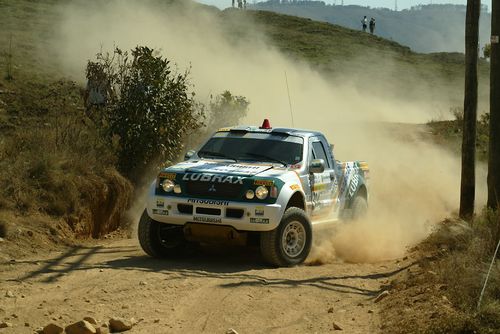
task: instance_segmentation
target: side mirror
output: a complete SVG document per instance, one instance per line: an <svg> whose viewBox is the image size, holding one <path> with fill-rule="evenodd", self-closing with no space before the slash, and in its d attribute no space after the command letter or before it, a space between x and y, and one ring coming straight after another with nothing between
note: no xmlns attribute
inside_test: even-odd
<svg viewBox="0 0 500 334"><path fill-rule="evenodd" d="M196 151L194 150L190 150L188 151L187 151L184 157L184 159L185 161L191 159L196 153Z"/></svg>
<svg viewBox="0 0 500 334"><path fill-rule="evenodd" d="M312 173L323 173L325 169L325 161L322 159L315 159L313 160L312 160L309 166L309 172Z"/></svg>

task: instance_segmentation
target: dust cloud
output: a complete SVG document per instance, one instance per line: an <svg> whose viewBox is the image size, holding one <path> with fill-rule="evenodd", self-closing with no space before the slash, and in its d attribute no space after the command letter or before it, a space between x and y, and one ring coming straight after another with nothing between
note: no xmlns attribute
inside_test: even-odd
<svg viewBox="0 0 500 334"><path fill-rule="evenodd" d="M138 45L146 45L158 49L181 69L193 66L190 75L199 99L204 100L227 89L236 94L246 96L251 102L250 111L243 124L260 124L263 118L269 118L273 126L291 126L321 130L335 146L336 158L342 160L368 160L371 169L370 192L370 217L365 221L340 225L332 235L322 239L315 247L311 257L315 261L326 262L339 258L352 262L375 261L401 256L408 247L418 242L428 234L432 224L451 214L458 204L460 162L448 152L423 140L426 130L424 126L415 126L435 117L435 107L424 97L417 101L372 94L358 88L349 75L327 79L306 64L291 60L270 45L264 36L250 19L238 13L232 13L239 29L247 32L241 41L232 37L234 22L230 25L225 21L232 21L215 10L202 10L186 2L178 6L167 6L155 1L103 1L68 5L61 10L61 22L57 22L53 45L60 51L58 61L64 66L68 74L83 82L84 65L100 50L112 50L115 45L127 50ZM287 73L293 109L294 125L291 120L285 81L285 72ZM380 85L402 79L387 76L376 78ZM390 66L390 61L385 60L385 66Z"/></svg>

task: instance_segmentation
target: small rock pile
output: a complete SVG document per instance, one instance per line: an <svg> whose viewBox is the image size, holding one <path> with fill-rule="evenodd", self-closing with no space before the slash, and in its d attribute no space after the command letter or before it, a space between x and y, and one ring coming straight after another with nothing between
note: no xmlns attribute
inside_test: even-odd
<svg viewBox="0 0 500 334"><path fill-rule="evenodd" d="M91 317L85 317L84 319L69 325L64 328L56 323L51 323L37 330L37 334L63 334L61 333L70 334L98 334L121 333L130 330L138 322L133 318L129 320L118 317L112 317L108 322L99 326L97 320Z"/></svg>

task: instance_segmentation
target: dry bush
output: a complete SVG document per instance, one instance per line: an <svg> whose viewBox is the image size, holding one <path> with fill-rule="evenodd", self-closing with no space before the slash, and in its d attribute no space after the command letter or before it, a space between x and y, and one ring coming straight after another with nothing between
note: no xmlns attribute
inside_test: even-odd
<svg viewBox="0 0 500 334"><path fill-rule="evenodd" d="M430 333L492 333L491 330L500 328L500 263L496 262L491 272L480 310L477 309L479 297L498 241L500 224L500 214L486 210L482 215L475 220L470 229L462 222L456 223L448 222L426 240L422 246L429 250L433 247L444 255L433 270L437 272L438 280L447 285L448 298L459 312L432 324Z"/></svg>
<svg viewBox="0 0 500 334"><path fill-rule="evenodd" d="M77 87L71 83L57 82L47 86L41 85L30 90L24 89L7 101L9 115L15 125L0 135L0 202L3 207L16 210L19 214L28 215L39 212L71 222L77 235L85 237L98 237L117 228L130 200L132 188L128 181L115 171L116 157L112 147L106 145L98 129L79 107L81 100ZM26 103L30 103L30 107L25 109Z"/></svg>

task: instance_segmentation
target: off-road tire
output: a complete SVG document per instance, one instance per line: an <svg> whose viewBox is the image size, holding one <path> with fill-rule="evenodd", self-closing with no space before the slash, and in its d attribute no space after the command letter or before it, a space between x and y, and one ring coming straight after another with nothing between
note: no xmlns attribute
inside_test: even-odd
<svg viewBox="0 0 500 334"><path fill-rule="evenodd" d="M362 218L366 216L368 209L368 204L366 199L362 196L356 196L353 202L351 209L351 219L353 220L357 220Z"/></svg>
<svg viewBox="0 0 500 334"><path fill-rule="evenodd" d="M261 253L265 261L272 265L281 267L288 266L293 266L304 262L310 251L312 243L312 231L311 224L304 210L294 207L290 207L285 212L278 227L271 231L261 233L260 245ZM289 256L286 252L283 245L283 238L286 238L285 229L294 222L299 223L303 230L305 237L303 248L296 256Z"/></svg>
<svg viewBox="0 0 500 334"><path fill-rule="evenodd" d="M141 248L149 255L156 258L174 257L183 256L186 252L187 244L182 231L182 227L158 222L150 218L145 209L139 221L138 232L138 237ZM166 245L162 237L169 232L169 228L173 234L168 235L174 239L174 245Z"/></svg>

